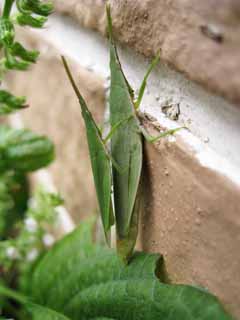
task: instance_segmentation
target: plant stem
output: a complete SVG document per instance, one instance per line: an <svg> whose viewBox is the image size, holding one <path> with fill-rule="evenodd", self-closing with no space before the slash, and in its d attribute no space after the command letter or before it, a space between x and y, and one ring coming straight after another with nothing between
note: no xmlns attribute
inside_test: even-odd
<svg viewBox="0 0 240 320"><path fill-rule="evenodd" d="M7 18L10 16L10 11L11 13L12 6L15 0L5 0L3 12L2 17Z"/></svg>

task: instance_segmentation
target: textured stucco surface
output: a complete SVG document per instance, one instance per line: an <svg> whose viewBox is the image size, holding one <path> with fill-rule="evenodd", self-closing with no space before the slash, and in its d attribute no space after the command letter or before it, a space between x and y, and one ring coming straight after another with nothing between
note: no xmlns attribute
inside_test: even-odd
<svg viewBox="0 0 240 320"><path fill-rule="evenodd" d="M152 252L160 252L165 256L166 268L170 278L175 283L188 283L205 287L218 296L224 303L227 309L238 318L240 317L240 301L239 297L240 285L240 258L239 254L240 240L240 205L239 200L240 190L227 179L206 168L201 167L194 158L192 152L182 141L177 139L177 143L173 143L166 140L161 140L155 146L145 143L145 181L144 206L141 224L141 240L143 249Z"/></svg>
<svg viewBox="0 0 240 320"><path fill-rule="evenodd" d="M240 40L239 36L240 30L240 2L236 0L213 0L207 1L189 0L185 1L179 0L140 0L136 1L128 0L112 0L112 12L115 35L120 41L127 44L146 56L154 56L160 49L162 59L178 70L184 73L191 79L201 84L210 90L224 96L240 106L240 80L239 76L240 68ZM105 0L74 0L68 1L54 0L57 11L73 16L84 26L106 33L106 21L104 11Z"/></svg>
<svg viewBox="0 0 240 320"><path fill-rule="evenodd" d="M28 35L27 39L28 45L32 43L36 49L40 44L41 57L38 62L31 70L26 73L16 72L8 77L8 86L17 94L23 94L27 96L30 107L20 113L23 119L25 126L32 129L36 132L48 135L54 142L56 146L56 160L50 167L50 171L57 189L61 193L65 200L65 205L77 223L85 216L96 212L96 207L95 192L93 184L84 126L79 105L67 78L60 60L60 53L55 52L50 45ZM93 73L80 68L76 65L73 65L74 74L83 94L97 121L101 120L104 108L105 100L105 95L102 80Z"/></svg>

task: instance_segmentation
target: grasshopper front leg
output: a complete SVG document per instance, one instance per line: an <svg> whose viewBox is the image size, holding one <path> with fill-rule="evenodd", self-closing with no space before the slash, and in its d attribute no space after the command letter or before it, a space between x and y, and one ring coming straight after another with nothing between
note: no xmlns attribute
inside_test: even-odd
<svg viewBox="0 0 240 320"><path fill-rule="evenodd" d="M140 106L142 100L146 87L148 78L150 75L152 71L157 65L160 59L160 54L158 54L152 61L144 77L141 85L139 91L138 97L135 102L135 109L137 110Z"/></svg>
<svg viewBox="0 0 240 320"><path fill-rule="evenodd" d="M136 111L139 109L146 88L147 82L147 81L152 71L157 65L159 61L160 57L159 53L152 61L145 75L139 90L139 94L137 98L134 103ZM166 137L170 135L173 135L178 131L184 128L187 129L186 127L181 127L174 129L167 130L159 135L155 136L150 135L143 126L142 126L139 121L139 129L142 134L147 142L154 143L160 139Z"/></svg>

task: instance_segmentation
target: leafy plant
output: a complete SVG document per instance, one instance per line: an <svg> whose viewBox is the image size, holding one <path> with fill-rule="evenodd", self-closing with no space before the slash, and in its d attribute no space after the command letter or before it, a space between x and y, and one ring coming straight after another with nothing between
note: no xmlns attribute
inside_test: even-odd
<svg viewBox="0 0 240 320"><path fill-rule="evenodd" d="M12 227L21 217L22 219L27 207L27 202L29 195L26 173L34 171L50 164L54 158L54 147L51 141L47 137L37 135L26 129L14 129L6 125L1 124L0 127L0 239L6 238L11 232ZM2 14L0 18L0 48L1 52L0 69L0 79L2 80L5 73L9 70L26 70L31 64L36 62L40 52L35 50L31 51L26 49L16 39L15 24L28 25L34 27L42 27L52 10L52 4L35 0L4 0ZM25 97L17 97L4 89L0 89L0 116L12 113L27 106ZM15 4L17 13L11 14L14 3Z"/></svg>
<svg viewBox="0 0 240 320"><path fill-rule="evenodd" d="M13 171L9 171L0 175L0 241L10 235L8 233L12 230L14 223L22 218L27 207L27 203L29 195L29 188L27 180L24 174Z"/></svg>
<svg viewBox="0 0 240 320"><path fill-rule="evenodd" d="M58 219L56 208L63 203L59 195L47 192L39 187L36 191L34 197L29 201L29 205L25 213L24 219L19 220L14 226L16 234L12 237L8 237L5 241L0 241L0 271L3 283L9 287L17 287L23 289L29 285L28 277L36 263L47 250L52 246L55 241L55 237L48 231L49 228L55 226ZM7 311L9 308L9 301L7 305ZM0 304L0 308L4 306Z"/></svg>
<svg viewBox="0 0 240 320"><path fill-rule="evenodd" d="M24 129L13 129L7 126L0 126L0 154L1 160L0 169L0 173L5 171L14 169L23 172L29 172L37 170L49 164L53 161L54 157L54 147L52 142L46 137L37 135L28 130Z"/></svg>
<svg viewBox="0 0 240 320"><path fill-rule="evenodd" d="M114 251L107 248L94 245L91 239L92 230L92 222L80 226L72 233L68 235L54 246L36 265L28 280L30 286L21 294L17 294L0 286L0 294L18 301L21 306L21 315L26 317L31 315L32 319L60 320L65 319L73 320L108 319L138 320L143 319L164 319L173 320L177 319L192 320L202 319L217 320L228 320L232 319L224 310L215 297L211 295L205 290L183 285L169 285L161 282L156 275L161 271L162 257L157 254L134 253L130 264L126 265L118 259Z"/></svg>
<svg viewBox="0 0 240 320"><path fill-rule="evenodd" d="M0 21L0 48L3 53L3 57L0 61L0 79L2 79L7 70L27 70L30 65L36 62L39 55L39 52L35 50L30 51L21 44L15 40L15 25L17 24L21 26L30 26L34 28L42 28L47 19L47 16L52 12L53 8L52 3L48 3L37 0L5 0ZM7 114L26 107L26 101L25 97L17 97L5 90L0 90L0 115ZM12 8L15 3L17 8L17 14L11 15Z"/></svg>
<svg viewBox="0 0 240 320"><path fill-rule="evenodd" d="M34 199L30 201L30 194L27 173L37 170L50 164L54 158L54 145L47 137L35 134L26 129L15 129L3 124L1 120L0 131L0 282L11 287L16 287L17 282L23 288L25 284L24 279L36 261L48 248L53 239L47 231L48 226L56 220L55 208L63 201L56 195L47 193L42 190L37 190ZM40 52L34 50L29 50L16 40L15 25L30 26L39 28L43 26L52 10L52 4L36 0L4 0L2 14L0 18L0 48L1 52L0 69L0 79L1 81L8 70L27 70L30 65L36 62ZM6 115L27 107L26 97L17 97L3 88L0 88L0 116ZM4 300L7 306L14 309L7 299ZM16 6L15 14L11 14L14 3Z"/></svg>

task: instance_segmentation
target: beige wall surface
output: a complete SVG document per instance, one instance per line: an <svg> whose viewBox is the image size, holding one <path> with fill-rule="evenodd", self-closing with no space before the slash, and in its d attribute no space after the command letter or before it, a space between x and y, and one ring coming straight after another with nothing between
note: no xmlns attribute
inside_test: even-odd
<svg viewBox="0 0 240 320"><path fill-rule="evenodd" d="M115 36L121 41L146 56L154 56L161 49L161 58L176 69L184 73L191 79L200 83L210 90L219 93L240 106L240 80L239 76L240 66L240 40L239 36L240 30L240 2L236 0L212 0L208 1L190 0L186 1L178 0L139 0L135 1L129 0L111 0ZM102 0L73 0L69 1L59 0L53 0L57 11L73 16L81 25L98 30L102 33L106 33L105 5L106 1Z"/></svg>

